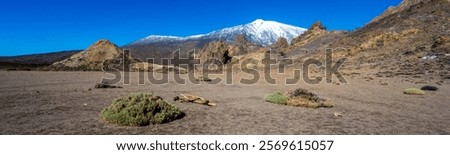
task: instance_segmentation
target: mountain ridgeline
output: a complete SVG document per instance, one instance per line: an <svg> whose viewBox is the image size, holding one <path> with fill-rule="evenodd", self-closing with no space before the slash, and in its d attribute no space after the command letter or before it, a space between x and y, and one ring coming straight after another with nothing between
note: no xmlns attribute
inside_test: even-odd
<svg viewBox="0 0 450 155"><path fill-rule="evenodd" d="M123 47L131 50L133 57L144 59L147 58L169 58L172 54L172 52L179 50L182 55L184 55L188 52L194 50L198 52L204 48L208 43L216 41L223 41L227 43L233 43L240 36L249 42L257 46L262 46L260 47L268 46L276 42L281 37L286 38L289 42L306 31L306 29L294 26L273 21L265 21L261 19L256 20L247 24L222 29L205 34L196 35L184 37L166 36L151 35L147 37L140 39Z"/></svg>
<svg viewBox="0 0 450 155"><path fill-rule="evenodd" d="M257 45L263 46L267 46L272 44L277 41L278 38L282 37L286 38L290 42L294 38L306 31L306 29L294 26L273 21L265 21L261 19L258 19L250 23L243 25L236 26L215 31L205 34L195 35L186 37L164 36L152 35L129 44L129 46L138 45L146 45L154 43L168 43L189 41L210 40L223 40L229 42L234 42L236 37L240 35L244 36L249 41Z"/></svg>
<svg viewBox="0 0 450 155"><path fill-rule="evenodd" d="M100 64L123 55L123 49L129 49L132 59L143 59L154 58L156 64L160 58L171 58L174 51L180 51L180 55L191 58L198 58L202 60L213 58L221 60L220 66L230 62L248 58L261 59L270 51L277 57L290 58L298 62L307 58L316 58L321 60L325 59L324 50L330 48L334 50L333 58L347 58L344 69L360 70L369 72L373 72L379 76L415 75L424 77L429 76L437 76L444 79L450 79L450 52L450 24L450 0L405 0L398 6L390 7L382 14L374 19L364 26L354 31L328 31L325 25L318 21L306 29L273 21L266 21L259 19L247 24L236 26L215 31L209 33L184 37L151 35L138 40L122 47L118 47L106 40L99 41L89 48L72 56L66 56L65 61L59 57L52 67L58 70L99 70ZM153 66L147 64L138 66Z"/></svg>

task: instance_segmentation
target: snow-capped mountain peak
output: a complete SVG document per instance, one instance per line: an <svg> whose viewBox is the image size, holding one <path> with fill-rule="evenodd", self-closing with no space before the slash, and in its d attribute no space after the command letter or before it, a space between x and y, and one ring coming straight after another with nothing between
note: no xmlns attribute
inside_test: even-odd
<svg viewBox="0 0 450 155"><path fill-rule="evenodd" d="M213 40L222 39L231 42L239 35L245 36L249 41L259 45L266 46L276 42L279 37L284 37L290 42L294 38L300 35L308 29L306 29L294 26L273 21L267 21L260 19L258 19L250 23L244 25L240 25L215 31L205 34L196 35L184 37L152 35L139 40L130 45L141 44L146 44L166 42L173 42L193 40L205 40L209 39Z"/></svg>
<svg viewBox="0 0 450 155"><path fill-rule="evenodd" d="M287 39L289 43L296 37L303 33L303 32L307 31L307 29L301 28L294 26L277 22L273 21L265 21L261 19L258 19L253 22L244 26L247 32L248 37L250 37L250 40L256 41L256 43L263 45L269 45L275 42L279 37L283 37Z"/></svg>
<svg viewBox="0 0 450 155"><path fill-rule="evenodd" d="M155 35L151 35L142 39L143 40L152 40L156 42L160 41L171 40L179 40L183 38L175 36L171 36Z"/></svg>

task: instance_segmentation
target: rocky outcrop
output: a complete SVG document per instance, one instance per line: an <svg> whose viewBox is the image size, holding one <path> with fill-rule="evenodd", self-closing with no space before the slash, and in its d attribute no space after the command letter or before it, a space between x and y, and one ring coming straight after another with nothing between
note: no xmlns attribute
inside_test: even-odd
<svg viewBox="0 0 450 155"><path fill-rule="evenodd" d="M252 42L251 44L243 35L238 35L235 40L235 42L229 45L228 46L230 55L241 55L245 54L249 52L248 47L252 46Z"/></svg>
<svg viewBox="0 0 450 155"><path fill-rule="evenodd" d="M288 51L290 46L287 39L282 37L278 38L277 42L276 42L269 47L269 50L267 54L267 51L265 55L270 55L271 58L285 58L286 52L287 51Z"/></svg>
<svg viewBox="0 0 450 155"><path fill-rule="evenodd" d="M126 57L126 63L130 61L128 57L124 54L123 50L116 45L111 42L107 40L100 40L95 43L85 50L74 55L67 59L54 63L49 67L53 70L66 70L89 71L100 71L108 68L109 64L115 64L119 65L123 57Z"/></svg>
<svg viewBox="0 0 450 155"><path fill-rule="evenodd" d="M231 52L230 54L229 48L229 44L222 40L220 41L211 42L205 45L198 55L198 57L196 57L202 61L200 62L205 62L206 60L210 60L214 59L219 61L215 61L214 64L221 66L230 62L233 56Z"/></svg>
<svg viewBox="0 0 450 155"><path fill-rule="evenodd" d="M289 44L286 38L281 37L279 38L278 38L277 42L275 42L272 46L271 44L271 48L281 49L285 49L289 47Z"/></svg>
<svg viewBox="0 0 450 155"><path fill-rule="evenodd" d="M298 37L292 40L291 45L297 46L301 46L309 42L310 42L321 35L327 32L326 29L326 27L322 25L323 24L319 21L317 21L304 33Z"/></svg>
<svg viewBox="0 0 450 155"><path fill-rule="evenodd" d="M240 35L239 36L238 35L233 43L229 43L223 40L211 42L205 45L201 51L200 49L200 52L196 54L196 58L201 60L201 62L206 62L204 61L214 59L217 60L213 63L219 66L224 66L222 65L227 64L233 60L233 58L242 56L257 51L263 47L261 47L256 45L248 41L244 36Z"/></svg>
<svg viewBox="0 0 450 155"><path fill-rule="evenodd" d="M252 43L245 38L246 37L242 35L238 35L235 40L234 42L229 45L229 49L230 55L234 56L238 56L250 53L251 52L253 52L261 48L261 47L257 45Z"/></svg>

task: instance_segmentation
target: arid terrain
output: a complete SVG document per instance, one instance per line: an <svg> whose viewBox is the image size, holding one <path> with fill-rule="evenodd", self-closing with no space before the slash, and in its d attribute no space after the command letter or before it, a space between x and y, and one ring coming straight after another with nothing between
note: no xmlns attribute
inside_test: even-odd
<svg viewBox="0 0 450 155"><path fill-rule="evenodd" d="M239 84L227 85L223 83L214 85L203 82L199 85L192 84L180 85L171 80L169 84L161 85L151 84L137 85L137 73L131 73L131 85L125 85L120 89L95 89L94 86L104 77L110 77L106 73L98 72L14 72L0 71L0 119L0 134L159 134L289 134L422 134L450 134L450 83L447 79L442 85L438 86L439 91L429 92L422 96L406 95L402 93L405 88L414 87L419 88L425 84L414 84L421 79L395 77L391 78L374 78L370 81L362 75L353 75L345 76L349 83L340 85L323 83L316 85L312 85L301 83L294 85L270 85L262 81L254 85L245 85ZM188 103L174 103L187 114L184 118L169 123L139 127L123 127L102 121L100 117L100 111L111 104L115 98L122 97L135 92L154 93L173 103L173 98L181 93L193 94L205 97L218 105L213 107ZM312 90L333 101L334 107L314 109L273 104L264 101L264 96L268 93L276 91L287 91L296 88L304 88ZM281 81L285 75L277 75L277 79ZM426 80L425 83L434 84L434 80ZM334 116L335 112L342 113L341 117ZM381 85L379 81L385 81L388 85Z"/></svg>
<svg viewBox="0 0 450 155"><path fill-rule="evenodd" d="M396 135L411 134L450 134L450 0L404 0L399 5L390 7L383 13L356 30L330 30L318 20L307 29L272 21L256 20L250 23L190 37L150 36L124 46L119 46L107 39L98 40L86 49L43 54L5 57L0 57L0 134L281 134L392 134ZM139 78L138 73L153 74L160 77L178 75L185 77L190 73L198 74L213 72L221 69L234 73L234 84L225 84L225 79L217 84L204 77L200 79L200 84L179 84L171 77L166 84L138 84ZM119 71L131 71L131 84L120 83L112 86L122 88L96 89L103 77L112 76L106 72ZM285 73L274 74L277 84L270 84L261 79L257 84L248 85L238 82L241 77L252 78L248 71L257 71L260 75L278 67L287 69ZM292 75L292 68L306 70L310 77L324 77L324 73L343 73L328 83L311 84L303 80L304 74ZM138 92L155 94L176 105L179 109L155 96L151 97L141 94L141 100L132 97L112 103L116 99ZM118 123L133 126L152 124L147 119L157 118L161 124L141 127L127 127L116 125ZM198 104L173 102L179 95L184 97L181 101L193 102L185 94L203 102ZM286 78L303 79L295 84L284 84ZM101 111L111 105L107 114ZM156 61L143 61L150 58ZM215 75L223 78L228 75ZM174 53L178 48L180 53ZM270 64L279 66L264 66ZM348 81L343 83L342 78Z"/></svg>

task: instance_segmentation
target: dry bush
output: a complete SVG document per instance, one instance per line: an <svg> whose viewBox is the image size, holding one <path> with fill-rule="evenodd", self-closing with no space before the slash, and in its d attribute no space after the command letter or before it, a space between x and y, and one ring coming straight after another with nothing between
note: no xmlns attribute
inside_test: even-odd
<svg viewBox="0 0 450 155"><path fill-rule="evenodd" d="M317 108L323 107L325 108L329 108L333 107L331 100L322 98L316 93L310 91L306 89L300 88L288 92L289 99L287 101L287 105L298 107Z"/></svg>
<svg viewBox="0 0 450 155"><path fill-rule="evenodd" d="M297 107L315 108L319 108L323 107L325 108L329 108L333 107L331 100L325 99L317 101L313 101L302 97L294 97L287 100L287 105Z"/></svg>
<svg viewBox="0 0 450 155"><path fill-rule="evenodd" d="M319 108L323 107L325 108L329 108L333 107L333 103L328 99L321 98L318 94L310 91L306 89L299 88L288 92L288 93L275 92L270 94L266 95L265 100L268 102L279 104L292 106L297 107L315 108Z"/></svg>

